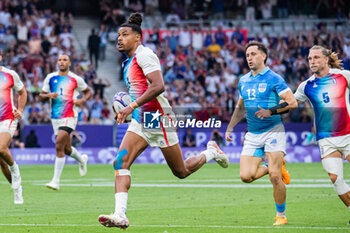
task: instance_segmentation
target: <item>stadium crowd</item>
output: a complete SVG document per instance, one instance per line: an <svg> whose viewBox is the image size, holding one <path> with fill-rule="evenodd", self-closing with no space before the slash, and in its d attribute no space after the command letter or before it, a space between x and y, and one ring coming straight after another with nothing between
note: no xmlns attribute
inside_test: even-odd
<svg viewBox="0 0 350 233"><path fill-rule="evenodd" d="M251 21L256 19L287 18L293 16L314 14L320 17L336 17L339 23L350 16L350 9L347 1L339 1L335 2L329 0L304 2L287 0L281 1L257 1L253 0L231 1L216 0L203 2L194 0L182 1L157 1L151 0L143 2L137 0L131 1L126 5L109 0L100 1L101 9L101 23L106 26L107 31L116 31L119 25L125 22L127 12L143 12L146 17L151 17L155 26L150 34L144 34L143 40L145 45L153 50L159 56L166 85L165 94L178 115L190 115L202 120L213 117L228 122L234 109L235 104L240 96L237 89L239 78L250 71L245 61L244 46L250 40L257 40L263 42L269 49L270 54L267 63L270 68L285 78L293 92L301 82L311 75L308 69L307 57L309 48L315 44L322 45L337 52L343 61L345 69L349 69L350 47L350 37L343 32L326 31L326 23L315 24L312 30L289 34L282 37L272 37L268 34L258 34L253 38L247 38L238 25L230 36L223 32L223 27L219 25L214 28L202 28L193 24L186 25L180 22L185 19L235 19L239 18ZM304 107L283 116L285 122L311 122L313 112L307 102ZM171 34L165 37L157 26L157 15L161 15L161 20L165 21ZM325 11L335 13L325 15Z"/></svg>
<svg viewBox="0 0 350 233"><path fill-rule="evenodd" d="M237 88L239 78L249 71L244 57L244 46L250 40L254 39L262 42L271 50L267 64L276 72L285 78L293 92L301 82L311 75L308 69L307 60L308 49L315 44L323 45L337 52L343 61L345 69L350 68L350 37L343 32L327 32L325 24L316 25L312 30L289 34L284 37L271 37L267 34L258 34L253 38L247 38L238 25L230 36L224 33L221 26L206 29L191 25L179 26L182 19L191 19L206 18L209 12L215 12L213 19L242 17L247 20L275 18L285 18L292 14L318 14L321 18L323 9L336 8L335 14L330 16L342 20L349 16L350 7L346 7L348 3L343 1L335 5L328 1L311 1L309 8L298 1L262 1L243 0L239 1L227 1L213 0L201 5L201 1L181 1L161 1L151 0L143 2L132 0L128 6L109 0L101 0L101 27L96 34L99 38L99 49L97 58L103 60L107 41L107 32L115 31L125 21L127 13L140 11L149 16L161 12L166 13L165 21L171 26L171 33L163 38L158 28L154 27L152 33L144 36L144 44L154 50L160 59L166 86L165 95L178 114L194 116L198 119L205 120L212 117L228 123L239 95ZM39 96L44 78L49 73L56 71L57 54L66 53L71 57L72 71L83 77L95 94L79 111L79 122L96 124L110 123L111 112L103 93L110 83L97 76L95 68L98 60L92 61L92 50L88 59L86 54L78 54L73 45L72 36L73 15L65 12L54 12L41 0L36 1L7 1L0 12L0 48L2 52L2 65L15 69L25 83L28 94L28 102L23 115L22 124L50 124L48 103L40 103ZM310 122L312 118L312 111L307 102L303 107L283 116L285 122ZM254 8L253 17L248 10Z"/></svg>
<svg viewBox="0 0 350 233"><path fill-rule="evenodd" d="M101 7L100 14L102 23L107 25L108 28L118 28L126 19L128 14L134 12L143 12L146 17L149 16L160 21L165 20L167 24L179 25L182 20L223 19L244 19L248 21L253 21L257 19L286 18L291 17L308 16L313 15L319 18L337 18L338 22L350 17L350 2L342 0L313 0L309 1L295 0L208 0L204 1L200 0L147 0L143 1L139 0L122 1L102 0L99 2Z"/></svg>
<svg viewBox="0 0 350 233"><path fill-rule="evenodd" d="M104 89L110 85L109 80L104 80L97 76L93 63L88 60L85 54L78 54L73 45L72 28L74 18L71 13L59 12L53 12L47 4L47 1L39 0L37 1L6 1L1 5L0 18L0 49L2 58L1 65L8 67L14 70L18 73L24 84L28 93L28 101L23 113L23 116L11 146L14 147L23 147L23 140L21 136L21 127L26 124L50 124L50 116L48 103L42 103L39 98L44 79L46 75L57 70L56 65L58 55L64 53L69 54L72 65L71 70L85 79L91 89L95 94L83 107L79 108L79 117L78 119L80 123L110 123L110 109L103 95ZM17 104L17 98L13 101Z"/></svg>
<svg viewBox="0 0 350 233"><path fill-rule="evenodd" d="M94 97L87 102L79 111L79 121L82 123L99 123L105 119L108 119L110 112L103 94L104 88L110 85L108 80L104 81L98 77L92 63L86 58L85 54L78 55L76 50L73 45L72 28L74 18L71 13L59 12L53 12L49 7L45 5L45 1L7 1L0 12L0 49L2 52L2 65L9 67L17 72L25 85L28 92L28 101L22 119L22 124L33 124L50 123L48 103L42 103L39 99L39 94L43 85L43 81L47 74L56 71L57 54L67 53L70 56L72 64L72 71L84 78L90 87L94 92Z"/></svg>
<svg viewBox="0 0 350 233"><path fill-rule="evenodd" d="M254 38L246 38L238 26L229 38L222 30L220 25L215 33L209 29L208 33L203 33L197 28L190 29L188 25L179 30L178 35L173 32L168 36L161 39L158 30L154 30L148 37L144 39L147 46L153 49L160 59L166 85L165 95L179 114L194 115L198 119L205 120L212 117L228 122L231 116L239 96L238 88L238 81L241 76L249 72L245 57L244 47L247 41L254 40L261 41L268 47L270 53L266 64L285 79L290 87L294 92L301 82L312 75L309 70L307 59L309 48L316 44L329 48L338 53L343 62L345 70L350 68L350 37L343 32L327 32L323 23L309 31L305 31L295 34L291 33L286 37L273 38L266 34L261 35L257 34ZM312 118L312 111L308 103L303 107L283 116L286 122L310 122Z"/></svg>

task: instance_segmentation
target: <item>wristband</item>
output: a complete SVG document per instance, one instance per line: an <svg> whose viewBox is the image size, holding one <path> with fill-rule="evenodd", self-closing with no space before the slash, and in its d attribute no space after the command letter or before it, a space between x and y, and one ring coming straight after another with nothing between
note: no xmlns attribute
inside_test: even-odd
<svg viewBox="0 0 350 233"><path fill-rule="evenodd" d="M283 103L277 105L269 109L271 111L271 115L281 114L289 112L288 111L288 110L281 112L277 113L277 109L282 109L288 106L288 103L287 102L283 102Z"/></svg>
<svg viewBox="0 0 350 233"><path fill-rule="evenodd" d="M129 107L130 106L134 111L138 106L139 108L139 106L135 100L134 102L130 103Z"/></svg>

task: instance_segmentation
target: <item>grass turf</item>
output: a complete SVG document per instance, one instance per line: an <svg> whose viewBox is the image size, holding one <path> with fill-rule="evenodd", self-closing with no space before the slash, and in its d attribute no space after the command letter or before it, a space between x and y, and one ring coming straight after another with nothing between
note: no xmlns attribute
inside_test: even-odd
<svg viewBox="0 0 350 233"><path fill-rule="evenodd" d="M311 181L302 179L329 179L319 162L312 164L287 164L288 169L292 176L292 184L306 184L303 188L287 188L287 211L288 225L279 227L272 226L275 209L271 187L209 187L205 185L224 185L243 184L239 179L239 164L231 164L228 169L222 169L216 164L207 164L200 170L184 180L180 180L174 177L167 165L146 165L134 164L131 171L133 184L140 185L130 188L127 214L131 225L127 230L128 232L157 233L168 233L243 232L350 232L350 227L345 224L350 218L350 214L331 187L307 187L308 184L318 184L329 185L331 181ZM108 214L114 211L114 172L111 165L89 165L88 174L84 177L79 176L77 165L66 165L61 178L61 188L58 192L48 189L43 185L51 179L53 172L53 165L30 165L20 167L22 176L24 192L24 205L13 205L13 194L9 184L5 180L4 176L0 178L0 233L41 232L105 232L120 231L115 228L105 228L98 223L97 219L100 214ZM146 184L173 185L180 185L177 187L139 187ZM268 185L267 176L255 182L251 185ZM350 165L344 164L344 177L349 179ZM183 187L183 185L202 185L205 187Z"/></svg>

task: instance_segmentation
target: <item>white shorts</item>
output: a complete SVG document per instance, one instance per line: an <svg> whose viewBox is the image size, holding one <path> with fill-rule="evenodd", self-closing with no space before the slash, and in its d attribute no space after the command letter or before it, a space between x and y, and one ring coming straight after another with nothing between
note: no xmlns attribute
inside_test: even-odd
<svg viewBox="0 0 350 233"><path fill-rule="evenodd" d="M164 148L172 146L178 143L179 143L178 136L175 128L173 127L165 127L161 125L160 129L144 129L143 124L138 122L134 119L133 118L127 130L128 131L133 132L137 134L143 138L151 147L155 147ZM167 116L162 116L162 118L164 117L168 119L171 119Z"/></svg>
<svg viewBox="0 0 350 233"><path fill-rule="evenodd" d="M241 155L254 156L264 158L265 152L278 152L280 151L286 154L285 150L286 148L286 143L285 130L283 124L278 124L269 130L265 132L260 134L256 134L248 132L245 136L244 144Z"/></svg>
<svg viewBox="0 0 350 233"><path fill-rule="evenodd" d="M51 119L52 124L55 136L56 134L57 136L59 129L59 127L68 127L74 130L75 130L77 122L77 118L75 117L67 117L69 118L55 119Z"/></svg>
<svg viewBox="0 0 350 233"><path fill-rule="evenodd" d="M319 140L318 141L321 157L322 158L330 154L335 151L340 151L344 157L344 160L349 154L350 156L350 134L349 134L341 136L324 138Z"/></svg>
<svg viewBox="0 0 350 233"><path fill-rule="evenodd" d="M11 120L13 119L6 119L8 120L1 121L0 124L0 133L7 132L11 135L12 138L17 128L18 119L17 121L17 119Z"/></svg>

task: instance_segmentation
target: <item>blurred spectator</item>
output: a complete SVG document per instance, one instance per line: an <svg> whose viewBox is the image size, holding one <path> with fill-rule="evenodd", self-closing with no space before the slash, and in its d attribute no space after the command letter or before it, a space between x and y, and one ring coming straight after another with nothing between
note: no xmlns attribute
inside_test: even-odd
<svg viewBox="0 0 350 233"><path fill-rule="evenodd" d="M92 28L91 33L88 39L88 45L89 55L90 63L94 64L96 69L98 68L99 49L100 45L100 38L95 33L95 29L93 29ZM95 62L93 62L93 61L93 56L95 60Z"/></svg>
<svg viewBox="0 0 350 233"><path fill-rule="evenodd" d="M218 146L225 146L224 140L222 134L216 129L214 129L211 134L211 139L209 139L216 142Z"/></svg>
<svg viewBox="0 0 350 233"><path fill-rule="evenodd" d="M45 36L43 42L42 40L41 46L42 50L45 55L48 55L49 52L51 47L51 43L48 38L48 36Z"/></svg>
<svg viewBox="0 0 350 233"><path fill-rule="evenodd" d="M72 40L73 41L71 33L70 34L67 27L65 27L63 33L62 32L59 36L60 44L64 47L68 49L70 49L72 44Z"/></svg>
<svg viewBox="0 0 350 233"><path fill-rule="evenodd" d="M98 82L94 82L93 85L94 92L94 96L97 95L99 95L100 99L103 99L104 95L104 90L106 87L110 87L111 85L110 81L107 79L103 79L106 81L106 85L105 82L104 84L102 78L100 78L99 77ZM97 81L96 78L95 80Z"/></svg>
<svg viewBox="0 0 350 233"><path fill-rule="evenodd" d="M103 105L102 101L99 96L100 95L96 95L92 101L91 107L89 113L90 111L90 123L93 124L100 124L102 116L102 110L104 106Z"/></svg>
<svg viewBox="0 0 350 233"><path fill-rule="evenodd" d="M193 147L197 146L194 144L196 143L195 141L195 137L192 133L192 132L191 128L187 128L185 133L182 139L182 147Z"/></svg>
<svg viewBox="0 0 350 233"><path fill-rule="evenodd" d="M23 141L22 140L22 133L20 129L21 129L21 128L20 124L19 124L12 138L11 144L10 144L9 148L25 148L25 145Z"/></svg>
<svg viewBox="0 0 350 233"><path fill-rule="evenodd" d="M100 39L99 52L99 57L101 61L103 61L105 60L105 56L107 43L107 34L106 29L104 24L101 24L100 27L99 35L98 35Z"/></svg>
<svg viewBox="0 0 350 233"><path fill-rule="evenodd" d="M168 27L174 26L178 26L180 23L180 17L176 14L174 10L172 10L170 14L167 15L166 19L166 23Z"/></svg>
<svg viewBox="0 0 350 233"><path fill-rule="evenodd" d="M213 70L209 70L208 75L206 78L205 82L206 86L206 90L210 93L216 93L218 90L218 88L217 88L220 81L219 76L216 74L215 74Z"/></svg>
<svg viewBox="0 0 350 233"><path fill-rule="evenodd" d="M168 46L171 50L174 53L178 44L178 36L176 35L174 30L171 30L170 35L166 37L166 39Z"/></svg>
<svg viewBox="0 0 350 233"><path fill-rule="evenodd" d="M223 47L227 41L227 37L225 33L222 30L222 26L218 26L218 30L214 35L215 40L217 44L221 47Z"/></svg>
<svg viewBox="0 0 350 233"><path fill-rule="evenodd" d="M184 26L182 30L180 31L179 36L179 45L183 47L184 48L185 48L191 44L191 34L189 30L188 26Z"/></svg>
<svg viewBox="0 0 350 233"><path fill-rule="evenodd" d="M113 122L110 118L110 112L111 114L110 108L107 102L105 101L104 100L103 107L103 108L101 112L102 116L102 123L105 124L113 124Z"/></svg>
<svg viewBox="0 0 350 233"><path fill-rule="evenodd" d="M36 133L34 129L33 129L29 131L31 132L27 135L27 136L25 140L25 147L28 148L37 148L41 146L39 145L38 144L38 139Z"/></svg>
<svg viewBox="0 0 350 233"><path fill-rule="evenodd" d="M193 32L192 33L192 47L193 47L195 51L197 51L201 49L203 45L203 35L201 29L200 31L198 27L195 27Z"/></svg>
<svg viewBox="0 0 350 233"><path fill-rule="evenodd" d="M159 6L159 2L158 1L160 0L145 0L145 15L153 16L155 12Z"/></svg>
<svg viewBox="0 0 350 233"><path fill-rule="evenodd" d="M235 40L240 44L242 44L244 41L244 35L241 31L241 29L240 25L237 25L235 31L232 33L231 38L231 43L234 39Z"/></svg>
<svg viewBox="0 0 350 233"><path fill-rule="evenodd" d="M71 137L71 141L72 147L79 148L81 148L82 143L82 139L78 132L79 131L73 130L70 136Z"/></svg>

